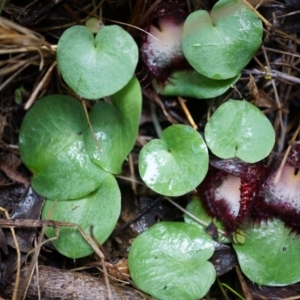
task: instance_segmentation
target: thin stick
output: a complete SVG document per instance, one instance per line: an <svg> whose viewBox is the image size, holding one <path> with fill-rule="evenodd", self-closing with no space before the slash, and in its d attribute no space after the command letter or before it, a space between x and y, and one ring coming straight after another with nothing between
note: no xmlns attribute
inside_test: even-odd
<svg viewBox="0 0 300 300"><path fill-rule="evenodd" d="M103 20L107 20L117 24L124 25L130 27L131 27L140 31L148 35L160 43L165 46L169 46L168 45L164 43L153 35L145 30L143 30L143 29L133 25L126 23L110 19L104 18L103 19ZM158 1L163 1L161 0L160 0ZM149 13L149 10L148 11Z"/></svg>
<svg viewBox="0 0 300 300"><path fill-rule="evenodd" d="M11 75L6 81L2 83L0 87L0 91L2 90L15 78L26 68L30 65L29 64L25 64L25 65Z"/></svg>
<svg viewBox="0 0 300 300"><path fill-rule="evenodd" d="M218 277L216 279L222 294L223 294L223 295L225 299L226 300L230 300L230 299L226 293L223 287L224 286ZM227 287L226 285L225 287Z"/></svg>
<svg viewBox="0 0 300 300"><path fill-rule="evenodd" d="M237 273L240 284L244 293L246 299L249 300L253 300L253 298L246 283L244 278L239 267L240 266L236 266L235 268Z"/></svg>
<svg viewBox="0 0 300 300"><path fill-rule="evenodd" d="M37 288L38 300L41 300L41 296L40 283L39 268L37 261L36 260L33 271L35 270L36 274ZM36 249L37 244L36 246L36 238L35 240L35 245L34 245ZM27 288L26 295L28 291L28 290ZM29 281L28 283L28 288L29 286ZM31 278L30 281L32 280ZM33 275L33 272L32 273Z"/></svg>
<svg viewBox="0 0 300 300"><path fill-rule="evenodd" d="M135 177L134 166L133 158L132 154L129 154L129 164L130 174L130 178L134 180L129 181L131 182L131 187L135 195L137 194L137 189L135 179L134 181Z"/></svg>
<svg viewBox="0 0 300 300"><path fill-rule="evenodd" d="M154 92L149 89L145 90L143 90L143 93L148 99L153 100L159 105L168 121L172 124L176 124L178 123L166 110L162 102L157 93Z"/></svg>
<svg viewBox="0 0 300 300"><path fill-rule="evenodd" d="M276 53L283 54L288 56L292 56L300 58L300 54L296 53L292 53L285 51L280 50L267 47L264 48L267 50L267 51Z"/></svg>
<svg viewBox="0 0 300 300"><path fill-rule="evenodd" d="M0 76L6 75L20 69L23 65L27 65L30 63L27 61L32 61L32 59L28 60L24 60L20 61L14 65L9 65L5 67L0 70Z"/></svg>
<svg viewBox="0 0 300 300"><path fill-rule="evenodd" d="M250 8L264 23L266 27L271 28L273 25L268 21L246 0L242 0L244 4ZM276 29L274 29L274 32L280 35L285 38L293 40L295 43L300 44L300 41L296 38L287 34L284 32L280 30Z"/></svg>
<svg viewBox="0 0 300 300"><path fill-rule="evenodd" d="M198 127L194 121L194 120L189 111L185 103L185 100L181 97L177 97L180 104L186 116L192 127L196 130L198 129Z"/></svg>
<svg viewBox="0 0 300 300"><path fill-rule="evenodd" d="M225 287L240 299L243 300L247 300L238 293L231 287L225 283L220 283L220 288L223 287Z"/></svg>
<svg viewBox="0 0 300 300"><path fill-rule="evenodd" d="M107 269L105 265L104 259L105 257L103 253L94 240L88 235L86 233L79 225L70 223L66 223L64 226L70 227L69 226L77 228L82 236L91 247L98 256L99 257L103 268L103 272L105 273L106 271L105 282L107 286L108 296L109 299L112 299L112 294L107 275ZM54 202L49 212L47 217L52 215L54 211L56 202ZM47 227L43 226L43 230L45 230L45 228Z"/></svg>
<svg viewBox="0 0 300 300"><path fill-rule="evenodd" d="M109 282L107 275L107 269L104 260L105 257L102 251L101 250L90 236L89 236L82 230L83 229L76 224L75 223L76 227L77 228L83 237L88 243L99 257L103 268L103 272L106 273L106 276L104 276L106 285L107 285L108 294L108 298L111 299L112 299L112 294Z"/></svg>
<svg viewBox="0 0 300 300"><path fill-rule="evenodd" d="M279 109L280 107L281 109L281 104L277 90L277 89L274 79L272 78L271 80L274 91L275 99L277 103ZM268 70L272 70L270 65L268 57L265 49L263 45L262 48L265 58L267 64ZM282 117L281 119L281 124L282 122Z"/></svg>
<svg viewBox="0 0 300 300"><path fill-rule="evenodd" d="M2 17L0 17L0 27L4 28L2 29L7 29L10 33L12 29L22 34L30 36L32 38L37 41L44 41L45 44L45 38L40 34L36 32L29 30L29 29L7 19Z"/></svg>
<svg viewBox="0 0 300 300"><path fill-rule="evenodd" d="M163 1L161 0L156 0L149 8L146 12L142 18L141 23L145 23L144 22L149 16L152 12L160 3L161 2Z"/></svg>
<svg viewBox="0 0 300 300"><path fill-rule="evenodd" d="M17 300L18 293L20 280L21 266L21 255L20 250L16 236L15 231L13 227L10 227L10 228L14 242L17 255L17 270L16 277L15 286L13 291L12 300ZM0 211L3 211L7 220L10 220L10 216L7 210L1 207L0 206Z"/></svg>
<svg viewBox="0 0 300 300"><path fill-rule="evenodd" d="M63 222L48 220L42 221L44 220L32 220L34 224L26 224L30 226L24 226L27 227L41 227L45 228L47 226L54 227L54 228L66 226L64 227L75 227L86 241L89 244L100 259L103 266L103 270L107 270L104 261L105 257L97 245L82 229L79 225L73 223ZM18 290L19 281L20 277L20 263L17 272L16 283L12 300L16 300L17 299L15 294ZM35 250L35 257L37 252L38 254L41 247L46 243L50 241L58 238L58 233L56 236L45 241L46 242L39 243L38 251ZM11 228L16 245L16 249L20 256L20 252L14 232L13 226L12 224ZM112 299L112 295L109 283L106 277L106 282L108 291L109 299ZM11 221L21 221L19 220L10 220L8 214L7 218ZM20 257L18 255L18 261L20 261ZM0 208L0 210L6 211L5 210ZM15 223L20 223L18 222L12 222ZM1 227L6 227L5 225ZM5 222L0 222L3 223ZM41 236L42 238L42 233Z"/></svg>
<svg viewBox="0 0 300 300"><path fill-rule="evenodd" d="M172 204L184 213L190 217L195 221L204 226L207 227L209 224L199 219L189 212L183 208L175 202L168 197L165 197L165 199L166 199ZM217 230L219 234L221 234L227 236L226 232L218 228Z"/></svg>
<svg viewBox="0 0 300 300"><path fill-rule="evenodd" d="M24 107L25 110L27 110L31 107L33 103L36 98L37 95L43 86L46 81L49 77L52 71L58 62L54 61L44 76L35 89L26 103Z"/></svg>
<svg viewBox="0 0 300 300"><path fill-rule="evenodd" d="M135 179L126 177L121 175L116 175L115 177L119 179L126 180L126 181L135 182L136 184L145 185L144 183ZM0 221L1 223L1 219Z"/></svg>
<svg viewBox="0 0 300 300"><path fill-rule="evenodd" d="M277 173L274 179L274 183L277 184L279 182L282 172L284 166L286 162L288 155L290 152L292 145L292 144L296 139L296 138L299 133L300 129L300 125L299 125L293 136L285 153L279 168Z"/></svg>
<svg viewBox="0 0 300 300"><path fill-rule="evenodd" d="M51 238L43 242L43 238L45 233L46 225L45 227L45 223L42 227L39 238L38 239L37 244L32 250L27 253L27 257L32 253L33 253L30 264L29 264L28 268L30 271L30 273L24 280L22 288L20 291L23 296L22 300L25 300L27 295L31 280L32 280L33 275L34 271L36 268L40 251L43 245L48 242L52 240L56 240L58 238L59 234L59 233L53 238ZM48 214L50 216L52 216L56 202L57 201L55 201L50 210ZM38 273L37 275L37 281L38 279Z"/></svg>
<svg viewBox="0 0 300 300"><path fill-rule="evenodd" d="M162 200L162 196L160 196L156 199L150 204L141 211L131 219L125 223L118 227L113 231L113 235L117 233L125 228L129 225L135 222L140 218L147 212L149 211Z"/></svg>
<svg viewBox="0 0 300 300"><path fill-rule="evenodd" d="M151 116L156 133L159 138L161 137L161 133L162 131L161 126L159 121L155 110L156 107L154 103L155 102L151 102L150 104Z"/></svg>
<svg viewBox="0 0 300 300"><path fill-rule="evenodd" d="M250 8L264 23L267 27L272 27L272 24L263 17L250 3L246 0L242 0L244 4Z"/></svg>
<svg viewBox="0 0 300 300"><path fill-rule="evenodd" d="M280 100L279 97L276 84L274 79L272 78L271 77L271 82L273 87L276 103L277 101L277 109L278 107L277 115L279 116L279 120L281 129L281 131L284 131L284 128L282 114L281 108L282 110L282 105ZM262 48L265 58L267 64L268 70L272 70L271 69L268 57L265 49L263 45L261 48Z"/></svg>
<svg viewBox="0 0 300 300"><path fill-rule="evenodd" d="M296 300L300 299L300 295L296 295L298 296L287 297L289 298L284 298L281 300Z"/></svg>
<svg viewBox="0 0 300 300"><path fill-rule="evenodd" d="M261 71L256 69L250 70L246 70L245 68L244 73L249 74L254 74L266 76L271 76L271 77L280 79L288 81L293 83L300 84L300 78L287 74L281 72L276 70Z"/></svg>

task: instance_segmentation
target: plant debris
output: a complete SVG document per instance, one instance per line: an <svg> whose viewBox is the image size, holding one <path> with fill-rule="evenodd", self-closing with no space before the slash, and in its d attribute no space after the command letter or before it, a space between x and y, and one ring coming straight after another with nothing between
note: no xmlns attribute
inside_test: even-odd
<svg viewBox="0 0 300 300"><path fill-rule="evenodd" d="M133 287L129 278L121 274L127 267L128 250L136 235L160 220L176 221L182 219L182 213L171 207L164 197L148 210L149 203L160 197L144 185L138 173L138 153L147 142L158 137L163 130L171 124L179 123L193 126L202 133L209 118L225 100L232 98L245 99L261 109L271 122L275 130L276 142L272 153L264 161L265 166L283 156L287 148L299 143L296 135L299 126L300 60L299 43L300 23L299 19L300 3L296 0L243 1L251 4L264 23L263 42L255 56L243 70L233 89L229 89L222 97L216 97L205 100L198 100L191 97L184 99L173 96L166 97L158 94L150 84L153 76L157 78L159 83L173 82L168 79L172 72L179 69L189 69L177 41L169 61L164 60L165 50L158 50L155 57L150 62L147 48L152 37L148 35L148 30L165 44L171 40L167 37L160 37L161 31L170 30L174 34L173 24L180 23L178 33L182 22L190 12L200 9L211 10L217 1L136 0L78 1L63 0L53 1L12 0L4 2L0 22L0 205L1 210L0 227L0 292L1 296L19 299L21 292L26 292L28 282L27 299L51 299L55 297L67 299L78 297L89 299L105 297L115 299L151 299ZM144 85L143 94L144 100L138 136L133 149L117 180L120 184L123 204L122 214L114 233L104 246L92 240L98 254L74 261L59 255L43 234L45 225L51 225L58 233L60 227L68 224L40 221L40 215L44 199L35 193L29 184L34 174L21 163L17 140L21 123L27 110L39 99L47 95L62 94L77 97L64 82L56 65L56 47L59 38L66 29L74 25L83 25L90 16L98 18L106 25L117 24L127 30L137 42L143 44L140 50L144 59L139 61L136 75ZM237 293L250 295L253 299L282 299L295 296L300 294L299 284L293 284L286 287L260 287L241 277L236 268L237 260L231 247L225 246L217 250L210 260L215 266L220 284L214 284L208 293L211 299L233 299L232 289ZM186 194L177 202L184 207L192 194ZM152 64L154 59L163 60L158 66ZM182 100L186 106L183 110Z"/></svg>

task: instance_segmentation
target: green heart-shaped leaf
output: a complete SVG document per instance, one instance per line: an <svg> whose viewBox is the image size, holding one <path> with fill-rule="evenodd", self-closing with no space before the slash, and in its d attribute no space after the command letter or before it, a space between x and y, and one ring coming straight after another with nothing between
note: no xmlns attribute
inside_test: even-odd
<svg viewBox="0 0 300 300"><path fill-rule="evenodd" d="M241 100L230 100L219 107L207 123L205 129L205 137L207 145L214 154L219 157L225 159L236 157L248 163L253 163L261 160L267 156L271 151L275 142L275 133L271 123L259 109L247 101Z"/></svg>
<svg viewBox="0 0 300 300"><path fill-rule="evenodd" d="M91 132L88 128L85 132L84 135L89 155L93 161L107 171L111 173L117 174L121 172L121 167L126 157L133 147L137 136L141 110L142 97L140 85L137 79L133 78L124 88L112 96L111 99L112 104L101 102L95 104L90 113L90 120L96 137L98 142L98 147Z"/></svg>
<svg viewBox="0 0 300 300"><path fill-rule="evenodd" d="M85 197L80 199L56 202L51 200L46 200L42 212L42 218L57 221L74 223L80 226L84 230L87 235L91 236L91 228L95 238L102 244L108 238L115 226L120 213L120 192L116 181L113 175L109 174L97 190ZM79 231L76 227L61 227L59 233L58 239L52 241L53 245L61 254L74 259L86 256L92 253L93 251L89 244L84 239ZM45 232L48 238L56 237L55 229L48 227Z"/></svg>
<svg viewBox="0 0 300 300"><path fill-rule="evenodd" d="M140 289L158 299L178 299L193 300L202 298L207 293L214 281L216 276L216 272L212 264L206 260L212 256L214 249L214 245L212 239L204 232L199 231L197 227L191 224L168 222L161 222L151 227L137 237L134 241L130 249L128 261L131 276L134 282Z"/></svg>
<svg viewBox="0 0 300 300"><path fill-rule="evenodd" d="M66 30L61 37L58 43L57 50L57 62L62 75L67 84L79 95L88 99L98 99L115 93L127 84L132 77L134 73L138 59L138 49L134 40L127 32L117 25L103 26L95 38L90 30L83 26L74 26Z"/></svg>
<svg viewBox="0 0 300 300"><path fill-rule="evenodd" d="M177 71L172 74L169 79L167 84L163 88L158 84L156 80L153 81L153 85L155 90L159 93L166 96L178 96L191 97L201 99L211 98L216 97L224 93L239 79L239 75L233 78L228 79L224 80L215 80L202 75L195 71Z"/></svg>
<svg viewBox="0 0 300 300"><path fill-rule="evenodd" d="M184 26L182 44L184 55L196 71L212 79L225 79L237 76L254 55L261 43L263 30L262 23L255 13L254 13L240 1L236 0L219 0L213 8L210 14L206 11L202 10L197 11L189 15L185 22Z"/></svg>
<svg viewBox="0 0 300 300"><path fill-rule="evenodd" d="M267 223L262 222L260 226L254 226L251 224L248 228L243 230L246 235L245 243L241 244L233 244L234 248L237 254L241 269L246 276L252 281L260 285L280 286L287 285L300 281L300 260L299 256L300 248L300 237L293 233L291 233L291 229L285 227L283 222L277 219L267 221Z"/></svg>
<svg viewBox="0 0 300 300"><path fill-rule="evenodd" d="M139 157L139 172L144 182L152 189L156 192L164 195L173 196L180 196L196 188L206 175L208 167L208 153L206 145L198 132L190 127L185 125L173 125L164 130L161 136L161 140L155 139L149 142L141 151Z"/></svg>
<svg viewBox="0 0 300 300"><path fill-rule="evenodd" d="M56 199L72 199L82 197L96 189L107 175L107 173L92 162L89 157L83 141L83 132L88 126L84 111L80 103L75 99L69 96L53 95L40 99L26 115L21 126L19 137L19 145L22 162L35 173L32 181L32 185L35 191L47 198Z"/></svg>

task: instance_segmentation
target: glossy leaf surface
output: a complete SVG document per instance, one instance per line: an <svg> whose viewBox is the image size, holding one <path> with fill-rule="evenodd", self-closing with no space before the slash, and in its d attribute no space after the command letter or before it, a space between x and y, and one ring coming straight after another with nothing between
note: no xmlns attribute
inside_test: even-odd
<svg viewBox="0 0 300 300"><path fill-rule="evenodd" d="M141 110L142 98L140 85L137 79L133 78L125 87L111 97L111 104L104 102L99 102L94 105L89 115L93 128L96 137L98 142L98 147L90 130L87 128L84 133L84 137L88 150L89 155L93 161L107 171L116 174L120 173L122 164L133 147L137 136Z"/></svg>
<svg viewBox="0 0 300 300"><path fill-rule="evenodd" d="M182 195L196 188L206 175L208 167L208 153L207 148L202 138L198 132L190 127L185 125L174 125L169 127L162 132L161 139L154 139L144 146L139 155L139 171L142 178L148 187L161 194L171 196L177 196Z"/></svg>
<svg viewBox="0 0 300 300"><path fill-rule="evenodd" d="M300 280L300 260L299 256L300 248L300 237L290 232L292 230L286 227L285 227L283 222L277 219L267 221L269 222L263 223L259 226L254 226L250 225L247 229L243 229L246 235L246 238L244 244L233 244L234 248L237 254L241 269L246 276L252 281L260 285L280 286L292 284Z"/></svg>
<svg viewBox="0 0 300 300"><path fill-rule="evenodd" d="M247 101L241 100L229 100L218 108L206 124L205 131L205 139L208 146L213 153L217 156L224 159L236 157L248 163L253 163L264 159L271 151L275 142L275 133L271 123L263 113L256 107Z"/></svg>
<svg viewBox="0 0 300 300"><path fill-rule="evenodd" d="M46 200L42 212L42 218L65 222L73 223L79 226L90 236L92 228L94 237L102 244L108 238L115 226L120 213L121 197L118 185L113 175L109 174L96 191L80 199L64 201L60 201ZM76 227L61 227L59 233L58 239L51 242L61 254L74 259L86 256L92 253L92 249L82 236ZM55 229L48 227L45 232L48 238L56 236Z"/></svg>
<svg viewBox="0 0 300 300"><path fill-rule="evenodd" d="M194 300L202 298L208 291L215 279L216 275L215 269L211 263L207 261L212 255L214 251L213 240L205 233L200 231L195 225L182 223L168 222L161 222L151 227L137 237L132 244L129 254L128 262L131 276L134 282L140 289L158 299L164 300L179 299Z"/></svg>
<svg viewBox="0 0 300 300"><path fill-rule="evenodd" d="M39 100L26 115L21 126L19 137L19 143L21 158L24 163L34 174L32 181L32 185L36 192L47 198L60 200L61 199L73 199L81 197L95 190L107 175L105 171L93 163L89 157L84 144L82 133L88 126L82 106L76 99L68 96L56 95L52 95Z"/></svg>
<svg viewBox="0 0 300 300"><path fill-rule="evenodd" d="M103 26L97 34L95 38L92 32L84 26L75 26L71 27L65 31L58 42L57 51L57 60L60 71L67 84L79 95L88 99L97 99L114 94L126 85L132 77L134 73L138 59L138 49L134 40L127 32L117 25Z"/></svg>
<svg viewBox="0 0 300 300"><path fill-rule="evenodd" d="M255 13L245 6L242 1L232 0L219 0L210 13L204 10L199 10L190 14L186 20L184 26L182 44L184 55L196 71L210 78L219 80L231 78L237 76L254 55L261 43L263 30L262 23Z"/></svg>

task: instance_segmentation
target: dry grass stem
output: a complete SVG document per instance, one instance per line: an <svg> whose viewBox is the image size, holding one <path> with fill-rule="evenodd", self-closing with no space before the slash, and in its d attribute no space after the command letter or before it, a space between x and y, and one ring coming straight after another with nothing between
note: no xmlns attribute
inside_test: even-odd
<svg viewBox="0 0 300 300"><path fill-rule="evenodd" d="M282 173L283 168L285 164L289 153L290 153L292 146L296 139L299 133L300 129L300 124L297 129L294 133L292 138L286 151L283 158L277 173L274 179L274 184L278 184L279 181Z"/></svg>
<svg viewBox="0 0 300 300"><path fill-rule="evenodd" d="M205 227L207 227L209 224L201 220L189 212L179 205L174 201L168 197L165 197L166 201L167 200L173 205L180 210L185 214L192 218L195 221ZM218 228L218 233L226 236L227 235L226 232Z"/></svg>
<svg viewBox="0 0 300 300"><path fill-rule="evenodd" d="M185 101L182 97L178 97L178 100L184 113L189 121L192 127L196 130L198 129L198 127L195 122L187 107L185 103Z"/></svg>
<svg viewBox="0 0 300 300"><path fill-rule="evenodd" d="M25 105L24 108L26 110L27 110L31 107L37 96L39 92L43 87L45 83L49 78L50 75L54 68L57 64L56 61L54 61L47 71L43 78L39 83L32 93Z"/></svg>
<svg viewBox="0 0 300 300"><path fill-rule="evenodd" d="M252 294L250 292L246 282L245 281L244 277L239 267L240 266L236 266L235 269L241 286L245 297L248 300L253 300Z"/></svg>
<svg viewBox="0 0 300 300"><path fill-rule="evenodd" d="M13 227L9 227L11 231L11 232L14 242L17 255L17 268L15 284L13 293L12 298L12 300L17 300L18 298L18 293L20 281L21 267L21 255L20 250L16 236L15 231ZM4 212L5 216L7 220L10 220L10 218L9 214L7 210L1 207L0 206L0 211Z"/></svg>

